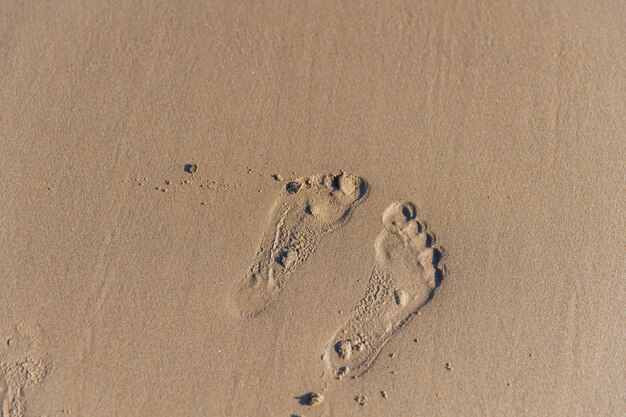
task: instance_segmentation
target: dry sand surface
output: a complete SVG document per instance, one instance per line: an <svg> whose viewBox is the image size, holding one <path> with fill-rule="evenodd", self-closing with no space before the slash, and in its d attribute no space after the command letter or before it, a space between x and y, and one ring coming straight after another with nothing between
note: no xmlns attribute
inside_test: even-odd
<svg viewBox="0 0 626 417"><path fill-rule="evenodd" d="M273 1L4 1L0 3L0 392L3 417L178 416L341 416L625 416L626 410L625 164L626 158L626 7L623 1Z"/></svg>

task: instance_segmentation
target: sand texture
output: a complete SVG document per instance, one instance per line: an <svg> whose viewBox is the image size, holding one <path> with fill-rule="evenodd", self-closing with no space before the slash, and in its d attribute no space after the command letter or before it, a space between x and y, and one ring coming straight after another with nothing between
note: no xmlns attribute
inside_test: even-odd
<svg viewBox="0 0 626 417"><path fill-rule="evenodd" d="M626 124L626 5L617 1L316 1L54 1L8 0L0 3L0 417L227 417L626 416Z"/></svg>

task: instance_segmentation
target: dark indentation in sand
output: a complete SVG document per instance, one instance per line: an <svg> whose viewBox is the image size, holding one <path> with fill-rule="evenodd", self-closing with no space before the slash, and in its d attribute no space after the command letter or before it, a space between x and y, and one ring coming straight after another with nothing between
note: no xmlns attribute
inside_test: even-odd
<svg viewBox="0 0 626 417"><path fill-rule="evenodd" d="M302 405L313 406L320 404L323 400L324 399L323 395L315 392L309 392L298 397L294 397L300 402L298 403Z"/></svg>
<svg viewBox="0 0 626 417"><path fill-rule="evenodd" d="M288 257L288 252L283 250L284 251L279 252L275 259L276 263L277 263L282 266L285 267L285 264Z"/></svg>
<svg viewBox="0 0 626 417"><path fill-rule="evenodd" d="M198 165L196 164L185 164L184 167L184 171L188 173L192 174L196 172L198 168Z"/></svg>
<svg viewBox="0 0 626 417"><path fill-rule="evenodd" d="M286 191L291 194L295 194L296 193L300 190L301 186L301 184L297 182L289 182L286 186Z"/></svg>
<svg viewBox="0 0 626 417"><path fill-rule="evenodd" d="M433 266L435 269L435 286L438 287L441 283L443 280L443 272L441 268L441 263L443 256L442 252L437 248L433 248L433 255L432 262Z"/></svg>

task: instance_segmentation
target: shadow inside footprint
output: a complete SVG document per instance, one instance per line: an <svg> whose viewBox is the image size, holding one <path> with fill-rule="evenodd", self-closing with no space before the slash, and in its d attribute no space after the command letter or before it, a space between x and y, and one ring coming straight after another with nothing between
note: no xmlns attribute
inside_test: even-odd
<svg viewBox="0 0 626 417"><path fill-rule="evenodd" d="M440 268L443 257L442 251L438 248L433 248L433 266L435 269L435 287L440 286L443 280L444 276L443 272Z"/></svg>

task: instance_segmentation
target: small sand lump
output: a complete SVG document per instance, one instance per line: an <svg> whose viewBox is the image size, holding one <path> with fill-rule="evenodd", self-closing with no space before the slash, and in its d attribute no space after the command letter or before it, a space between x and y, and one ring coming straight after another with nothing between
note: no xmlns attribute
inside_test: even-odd
<svg viewBox="0 0 626 417"><path fill-rule="evenodd" d="M336 351L340 358L345 359L349 359L351 355L352 351L352 344L350 341L344 340L336 343L335 348Z"/></svg>
<svg viewBox="0 0 626 417"><path fill-rule="evenodd" d="M349 367L345 366L341 367L335 372L335 378L339 380L340 380L344 377L349 373Z"/></svg>
<svg viewBox="0 0 626 417"><path fill-rule="evenodd" d="M354 396L354 400L361 406L366 406L367 404L367 397L359 395L355 397Z"/></svg>
<svg viewBox="0 0 626 417"><path fill-rule="evenodd" d="M293 181L291 182L289 182L286 186L286 190L289 194L293 194L297 193L300 189L301 188L301 184L297 182Z"/></svg>
<svg viewBox="0 0 626 417"><path fill-rule="evenodd" d="M196 164L186 164L184 167L185 172L192 174L196 173L198 169L198 165Z"/></svg>
<svg viewBox="0 0 626 417"><path fill-rule="evenodd" d="M313 406L319 405L324 400L324 396L322 394L318 393L308 393L306 399L306 405Z"/></svg>

